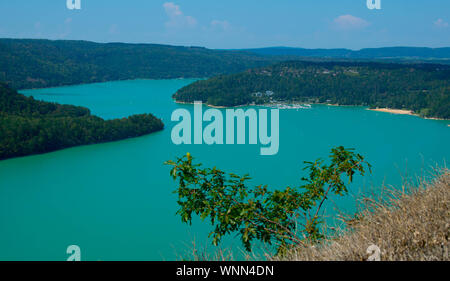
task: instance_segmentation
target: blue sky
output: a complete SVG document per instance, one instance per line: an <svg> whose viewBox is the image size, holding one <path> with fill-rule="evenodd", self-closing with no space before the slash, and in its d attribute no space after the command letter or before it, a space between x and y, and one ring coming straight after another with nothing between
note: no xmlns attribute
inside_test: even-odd
<svg viewBox="0 0 450 281"><path fill-rule="evenodd" d="M204 46L210 48L248 48L274 46L285 46L311 48L344 48L357 49L370 47L401 46L450 47L450 0L381 0L382 10L369 10L366 5L366 0L179 0L81 0L82 10L69 10L66 6L66 0L2 0L0 4L0 37L21 38L71 39L107 42L154 43L193 46Z"/></svg>

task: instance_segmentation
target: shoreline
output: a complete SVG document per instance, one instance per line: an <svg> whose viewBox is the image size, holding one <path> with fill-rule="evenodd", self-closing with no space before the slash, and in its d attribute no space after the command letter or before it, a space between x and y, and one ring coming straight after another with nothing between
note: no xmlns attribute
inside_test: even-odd
<svg viewBox="0 0 450 281"><path fill-rule="evenodd" d="M49 89L60 88L69 87L80 86L96 84L100 84L114 82L138 81L147 81L168 80L191 80L189 79L197 80L208 79L206 78L195 78L183 77L180 77L176 78L164 78L160 79L156 78L139 78L131 79L115 80L111 80L92 82L88 82L76 84L66 84L54 86L50 86L33 88L26 88L16 89L18 92L23 91L29 91L45 89Z"/></svg>
<svg viewBox="0 0 450 281"><path fill-rule="evenodd" d="M412 110L402 109L380 108L367 108L365 109L371 111L389 113L399 115L404 115L415 116L424 119L429 120L446 121L450 121L450 119L439 118L435 117L424 117L419 115L415 113ZM232 108L236 108L250 106L266 106L277 105L275 104L258 104L248 105L226 106L216 106L208 104L203 104L208 107L220 109ZM319 103L312 103L310 104L319 105L323 105L336 107L355 106L362 106L360 105L341 105L337 104ZM173 99L175 103L182 104L195 104L192 102L184 102ZM448 124L448 127L450 127L450 124Z"/></svg>
<svg viewBox="0 0 450 281"><path fill-rule="evenodd" d="M385 108L377 108L373 109L369 108L367 110L379 112L384 112L393 114L404 115L419 116L416 114L414 114L412 110L395 109Z"/></svg>
<svg viewBox="0 0 450 281"><path fill-rule="evenodd" d="M382 112L400 115L406 115L415 116L423 119L432 120L445 121L449 121L450 119L439 118L435 117L426 117L420 116L420 115L415 113L411 110L401 109L381 108L374 108L376 109L367 108L367 110L378 112ZM448 126L450 127L450 123Z"/></svg>
<svg viewBox="0 0 450 281"><path fill-rule="evenodd" d="M235 108L249 106L251 105L246 105L230 106L217 106L204 103L202 104L208 107L219 109ZM186 104L193 105L196 103L192 102L186 102L178 101L174 99L173 100L174 102L178 104Z"/></svg>

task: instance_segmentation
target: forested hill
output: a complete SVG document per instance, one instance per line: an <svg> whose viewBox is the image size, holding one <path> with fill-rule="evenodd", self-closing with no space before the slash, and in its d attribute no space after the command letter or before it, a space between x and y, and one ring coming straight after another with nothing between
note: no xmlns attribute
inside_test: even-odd
<svg viewBox="0 0 450 281"><path fill-rule="evenodd" d="M195 78L212 77L218 75L236 73L252 68L260 67L283 61L309 58L313 60L336 59L346 60L351 59L387 59L391 60L404 59L408 61L435 59L450 63L450 48L431 49L427 48L412 48L408 47L365 49L358 51L343 49L268 48L241 50L213 50L200 47L186 47L151 44L99 43L84 41L71 41L61 40L57 41L34 39L0 39L0 80L17 89L38 88L129 79L148 79Z"/></svg>
<svg viewBox="0 0 450 281"><path fill-rule="evenodd" d="M234 73L250 68L263 66L282 59L243 52L214 50L197 47L181 47L151 44L97 43L82 41L60 41L21 39L0 39L0 80L17 89L50 87L55 86L140 78L146 79L192 78L211 77L219 74Z"/></svg>
<svg viewBox="0 0 450 281"><path fill-rule="evenodd" d="M429 117L450 118L450 66L435 64L394 64L351 62L312 62L290 61L266 67L252 69L238 74L222 75L206 80L198 81L179 90L174 96L176 100L186 102L202 101L211 105L224 106L231 106L286 101L295 101L315 103L328 103L346 105L359 105L400 109L409 109L423 116Z"/></svg>
<svg viewBox="0 0 450 281"><path fill-rule="evenodd" d="M9 88L6 84L0 83L0 160L15 157L48 152L68 147L112 141L145 135L163 129L164 125L161 120L150 114L133 115L128 118L110 120L106 121L98 117L91 115L88 108L37 101L30 97L26 97Z"/></svg>
<svg viewBox="0 0 450 281"><path fill-rule="evenodd" d="M248 49L242 50L262 55L281 56L317 57L326 58L368 59L417 59L428 60L432 59L439 60L450 60L450 48L436 48L414 47L395 47L373 48L367 48L359 50L341 49L309 49L301 48L279 47L268 47L270 48Z"/></svg>

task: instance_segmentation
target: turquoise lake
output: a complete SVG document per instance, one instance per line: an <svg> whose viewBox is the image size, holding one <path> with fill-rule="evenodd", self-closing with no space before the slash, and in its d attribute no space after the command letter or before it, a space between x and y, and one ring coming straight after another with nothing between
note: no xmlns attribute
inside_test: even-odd
<svg viewBox="0 0 450 281"><path fill-rule="evenodd" d="M173 145L171 139L171 129L176 123L169 120L174 109L183 108L193 111L193 105L174 104L171 95L195 79L179 79L175 80L142 80L113 82L45 89L20 91L24 94L47 101L86 106L95 114L104 118L117 118L139 113L151 113L163 119L166 130L143 137L110 143L71 148L46 154L0 161L0 260L67 260L66 248L70 245L80 245L83 260L174 260L185 254L193 240L214 250L207 238L210 226L195 219L192 226L184 225L175 214L177 209L176 196L172 193L176 185L169 175L170 168L162 163L189 152L201 163L239 174L250 174L253 184L267 184L273 188L301 185L303 162L327 157L332 147L341 145L354 148L373 165L373 174L357 179L351 186L351 196L334 201L340 209L350 212L356 207L353 196L385 184L401 186L403 176L416 177L428 172L431 166L444 165L450 158L450 130L448 121L425 120L417 117L369 111L361 107L339 107L315 105L310 109L294 110L280 110L280 142L279 153L273 156L260 156L260 145ZM240 241L228 238L223 246L240 247ZM332 215L334 209L330 207L326 213Z"/></svg>

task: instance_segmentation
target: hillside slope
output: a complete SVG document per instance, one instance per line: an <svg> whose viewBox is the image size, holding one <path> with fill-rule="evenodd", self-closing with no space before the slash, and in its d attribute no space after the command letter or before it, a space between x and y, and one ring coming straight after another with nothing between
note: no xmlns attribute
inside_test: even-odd
<svg viewBox="0 0 450 281"><path fill-rule="evenodd" d="M208 104L218 106L236 106L241 105L286 102L328 103L344 105L355 105L412 110L418 114L427 117L450 118L450 66L435 64L402 64L366 62L322 62L290 61L264 67L252 69L238 74L222 75L206 80L200 80L179 90L174 96L177 101L186 102L202 101Z"/></svg>
<svg viewBox="0 0 450 281"><path fill-rule="evenodd" d="M352 230L343 234L323 245L312 245L300 247L292 251L283 257L274 259L294 261L342 261L349 260L358 261L367 260L370 255L366 252L369 246L375 245L381 250L379 258L383 261L416 261L420 260L431 261L449 261L450 231L450 172L446 170L432 182L421 188L414 188L408 193L391 191L391 200L383 202L368 201L366 208L354 223L350 225Z"/></svg>
<svg viewBox="0 0 450 281"><path fill-rule="evenodd" d="M262 55L283 56L317 57L336 58L367 59L417 59L428 60L433 59L450 60L450 48L435 48L413 47L395 47L373 48L365 48L360 50L340 49L311 49L284 47L268 47L270 48L248 49L242 50Z"/></svg>
<svg viewBox="0 0 450 281"><path fill-rule="evenodd" d="M194 78L209 77L220 74L239 72L249 68L263 66L281 59L243 52L213 50L197 47L182 47L152 44L98 43L83 41L58 41L23 39L0 39L0 80L17 89L50 87L55 86L140 78L145 79Z"/></svg>
<svg viewBox="0 0 450 281"><path fill-rule="evenodd" d="M268 48L240 50L215 50L198 47L188 47L152 44L102 43L83 41L24 39L0 39L0 80L17 89L32 88L38 88L129 79L149 79L194 78L211 77L222 74L238 73L247 69L264 66L282 61L303 59L319 60L334 59L347 60L382 59L405 60L409 62L427 60L446 62L450 62L450 48L442 48L438 49L405 47L364 49L357 51L341 49Z"/></svg>

